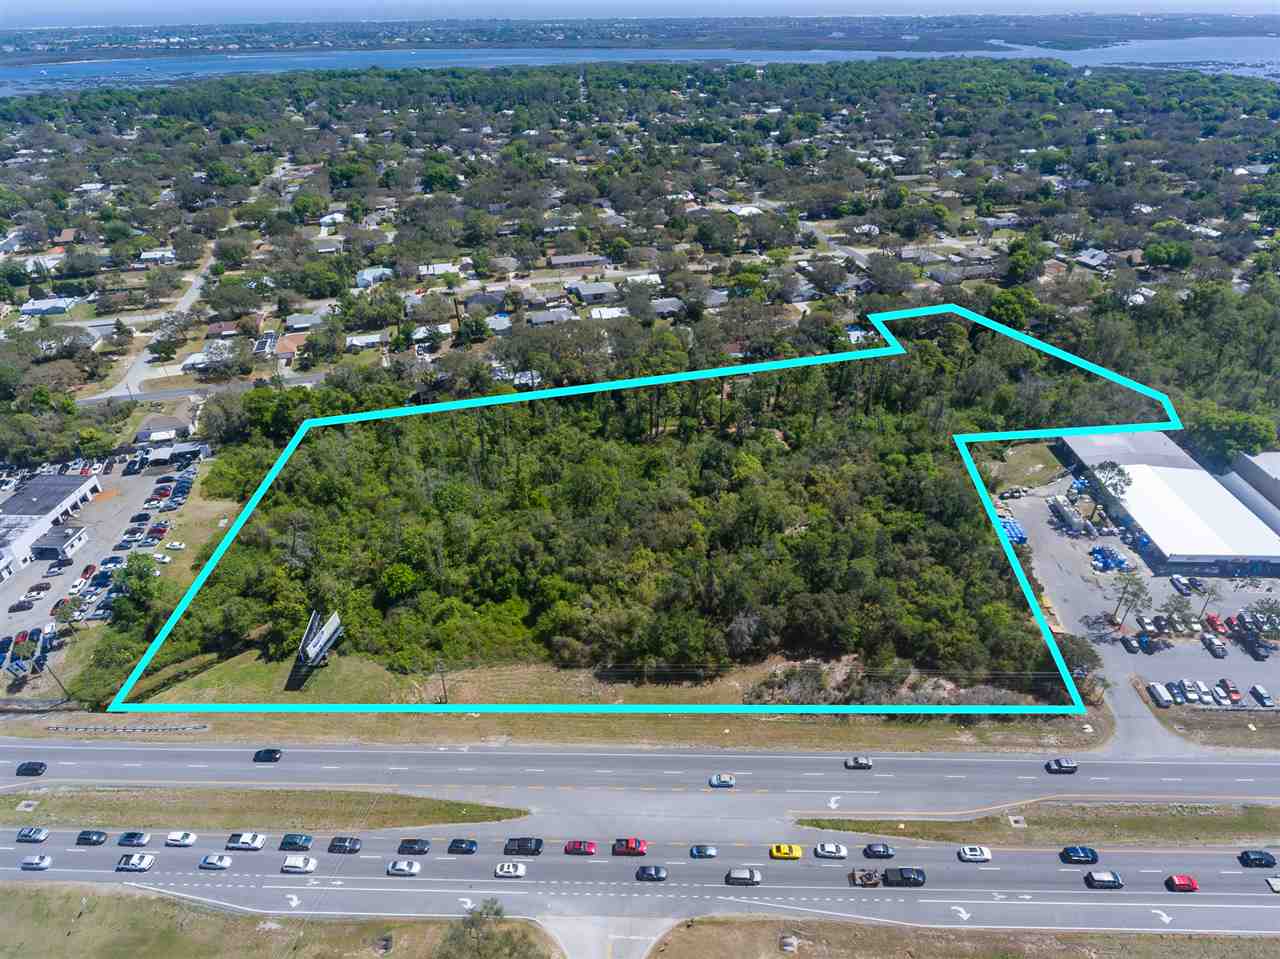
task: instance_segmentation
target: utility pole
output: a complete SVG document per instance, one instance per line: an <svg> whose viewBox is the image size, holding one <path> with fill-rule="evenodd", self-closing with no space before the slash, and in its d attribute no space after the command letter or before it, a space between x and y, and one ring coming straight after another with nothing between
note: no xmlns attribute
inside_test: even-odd
<svg viewBox="0 0 1280 959"><path fill-rule="evenodd" d="M442 690L442 700L443 704L448 704L448 697L445 672L442 659L438 658L436 664L436 671L440 679Z"/></svg>

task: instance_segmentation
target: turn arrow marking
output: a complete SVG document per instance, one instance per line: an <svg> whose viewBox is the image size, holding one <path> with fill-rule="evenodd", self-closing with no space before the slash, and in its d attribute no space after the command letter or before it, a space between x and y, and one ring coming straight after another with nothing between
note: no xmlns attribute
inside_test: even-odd
<svg viewBox="0 0 1280 959"><path fill-rule="evenodd" d="M1162 921L1162 923L1167 925L1173 921L1172 917L1163 911L1158 909L1153 909L1150 911Z"/></svg>
<svg viewBox="0 0 1280 959"><path fill-rule="evenodd" d="M951 911L955 912L961 920L966 921L971 917L971 914L962 907L958 906L950 906Z"/></svg>
<svg viewBox="0 0 1280 959"><path fill-rule="evenodd" d="M829 799L827 803L827 807L832 810L837 809L840 801L841 796L834 796Z"/></svg>

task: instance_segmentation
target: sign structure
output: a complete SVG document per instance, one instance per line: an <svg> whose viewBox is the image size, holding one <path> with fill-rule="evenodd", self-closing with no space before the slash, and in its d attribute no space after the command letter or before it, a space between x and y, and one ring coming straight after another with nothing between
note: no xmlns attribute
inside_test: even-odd
<svg viewBox="0 0 1280 959"><path fill-rule="evenodd" d="M298 655L298 664L311 667L322 665L327 658L328 653L343 631L338 612L332 613L328 619L321 623L319 611L312 611L308 625L301 640Z"/></svg>
<svg viewBox="0 0 1280 959"><path fill-rule="evenodd" d="M872 348L514 393L313 418L303 422L229 528L107 708L109 712L168 713L592 713L637 714L780 714L1085 715L1086 709L1030 583L998 516L970 451L971 444L1049 439L1069 436L1180 430L1184 425L1166 394L959 305L939 305L870 314L867 318L886 345ZM308 432L326 427L548 400L691 381L725 378L904 355L908 352L887 326L891 322L949 315L984 328L1156 402L1165 418L1137 423L982 432L953 435L955 445L1061 677L1070 704L948 705L927 704L773 705L518 703L466 704L430 703L229 703L129 702L129 694Z"/></svg>

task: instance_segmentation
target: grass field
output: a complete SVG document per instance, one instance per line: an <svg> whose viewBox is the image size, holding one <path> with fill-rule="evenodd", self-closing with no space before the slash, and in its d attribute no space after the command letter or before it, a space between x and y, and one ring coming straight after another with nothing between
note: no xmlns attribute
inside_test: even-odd
<svg viewBox="0 0 1280 959"><path fill-rule="evenodd" d="M992 932L918 928L902 929L882 926L799 919L749 919L707 918L682 923L659 940L650 955L654 959L758 959L781 955L778 942L786 934L799 938L797 957L815 959L1012 959L1219 959L1268 959L1276 954L1275 940L1225 936L1201 937L1161 933L1157 935L1075 934L1036 932Z"/></svg>
<svg viewBox="0 0 1280 959"><path fill-rule="evenodd" d="M341 744L364 743L431 745L476 744L503 745L512 742L553 745L614 744L640 749L675 745L700 748L841 750L850 752L903 751L967 751L1068 752L1101 746L1109 737L1114 724L1110 712L1092 709L1087 717L962 721L934 718L898 720L875 717L748 717L721 715L575 716L501 715L466 713L445 716L351 715L318 714L305 716L261 715L228 716L191 713L137 716L61 712L56 718L11 719L4 725L7 736L39 738L66 736L47 727L53 724L89 727L89 732L76 732L77 737L137 741L226 742L269 741L282 743ZM165 727L197 724L207 727L194 732L173 733ZM152 727L156 730L112 735L123 727Z"/></svg>
<svg viewBox="0 0 1280 959"><path fill-rule="evenodd" d="M943 842L987 844L1006 847L1057 846L1079 843L1086 835L1092 845L1155 843L1163 846L1237 844L1251 842L1273 843L1280 832L1280 808L1229 804L1209 805L1179 804L1110 804L1106 805L1043 803L1011 808L999 815L968 821L912 821L841 819L800 819L801 825L845 832ZM1026 828L1014 828L1008 815L1025 816Z"/></svg>
<svg viewBox="0 0 1280 959"><path fill-rule="evenodd" d="M443 800L378 791L340 790L205 789L164 787L96 788L55 787L48 789L9 793L0 811L0 823L15 825L142 828L239 829L250 823L256 828L328 831L359 828L366 829L501 821L525 816L525 810ZM38 800L35 810L24 812L15 807L24 800Z"/></svg>
<svg viewBox="0 0 1280 959"><path fill-rule="evenodd" d="M1047 443L1035 442L1018 444L1009 448L1003 460L995 459L990 455L995 449L994 444L979 446L976 451L983 467L998 479L1000 489L1016 486L1039 487L1064 468L1051 451Z"/></svg>
<svg viewBox="0 0 1280 959"><path fill-rule="evenodd" d="M22 882L19 906L5 910L5 935L0 940L0 959L89 959L282 959L352 959L385 955L430 959L448 925L441 921L323 921L214 912L140 892L117 891L105 896L94 886ZM543 946L548 956L559 957L563 955L539 927L521 922ZM16 883L5 891L16 895Z"/></svg>

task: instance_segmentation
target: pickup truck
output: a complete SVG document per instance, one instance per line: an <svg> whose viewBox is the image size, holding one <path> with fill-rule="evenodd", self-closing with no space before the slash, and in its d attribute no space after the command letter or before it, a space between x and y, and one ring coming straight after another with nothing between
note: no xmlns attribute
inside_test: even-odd
<svg viewBox="0 0 1280 959"><path fill-rule="evenodd" d="M636 838L619 838L614 840L611 853L615 856L645 856L647 852L647 840Z"/></svg>
<svg viewBox="0 0 1280 959"><path fill-rule="evenodd" d="M908 886L917 887L924 886L926 882L926 875L923 870L915 868L888 868L883 871L882 878L884 886Z"/></svg>

